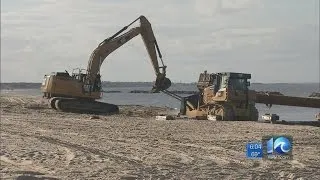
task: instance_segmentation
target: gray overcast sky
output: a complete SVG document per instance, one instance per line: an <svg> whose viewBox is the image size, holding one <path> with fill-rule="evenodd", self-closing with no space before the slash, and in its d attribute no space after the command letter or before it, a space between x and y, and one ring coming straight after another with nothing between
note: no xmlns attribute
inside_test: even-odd
<svg viewBox="0 0 320 180"><path fill-rule="evenodd" d="M319 0L178 0L174 1L168 0L155 1L147 0L58 0L1 0L1 82L24 81L31 82L41 82L44 74L56 71L72 70L77 67L86 68L90 54L100 42L122 28L140 15L145 15L151 23L167 66L168 76L173 82L193 82L197 81L199 73L205 70L212 72L230 71L252 73L252 82L319 82ZM153 81L155 76L141 37L138 36L107 57L101 69L102 81Z"/></svg>

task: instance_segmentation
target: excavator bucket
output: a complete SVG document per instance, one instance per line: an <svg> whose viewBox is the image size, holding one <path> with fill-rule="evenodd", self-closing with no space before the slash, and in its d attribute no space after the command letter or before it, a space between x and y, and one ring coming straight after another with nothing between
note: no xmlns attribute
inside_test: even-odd
<svg viewBox="0 0 320 180"><path fill-rule="evenodd" d="M161 74L159 75L158 75L156 80L153 86L152 91L153 93L157 93L161 91L166 90L171 86L171 81L170 79L165 77L165 75Z"/></svg>

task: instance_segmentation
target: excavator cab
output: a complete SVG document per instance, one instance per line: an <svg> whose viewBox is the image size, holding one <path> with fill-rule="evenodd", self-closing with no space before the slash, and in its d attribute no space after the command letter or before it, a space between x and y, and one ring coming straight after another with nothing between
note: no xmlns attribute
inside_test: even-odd
<svg viewBox="0 0 320 180"><path fill-rule="evenodd" d="M77 68L73 69L72 73L72 77L80 82L83 82L86 75L85 71L87 70L84 69Z"/></svg>

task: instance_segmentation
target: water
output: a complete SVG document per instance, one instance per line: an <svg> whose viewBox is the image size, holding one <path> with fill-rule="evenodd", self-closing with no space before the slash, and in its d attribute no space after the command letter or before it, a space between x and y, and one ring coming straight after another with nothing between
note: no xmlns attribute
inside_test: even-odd
<svg viewBox="0 0 320 180"><path fill-rule="evenodd" d="M102 89L109 91L120 91L123 93L104 93L103 97L101 101L115 104L120 105L137 105L158 106L176 108L180 109L180 102L177 100L169 96L162 93L151 94L129 93L129 91L134 90L150 90L152 86L146 85L147 86L124 87L106 87ZM316 108L312 108L294 107L273 105L270 111L264 104L256 104L257 108L259 112L260 118L262 114L269 113L274 113L279 115L281 120L294 121L306 121L315 120L315 114L319 113L320 109ZM305 84L252 84L251 90L252 89L259 91L278 91L286 95L295 96L306 97L313 92L319 92L319 85L316 83ZM1 91L1 94L18 94L37 95L41 96L41 93L39 89L19 89L11 91ZM170 90L177 90L196 91L197 89L195 85L187 84L173 84L170 88Z"/></svg>

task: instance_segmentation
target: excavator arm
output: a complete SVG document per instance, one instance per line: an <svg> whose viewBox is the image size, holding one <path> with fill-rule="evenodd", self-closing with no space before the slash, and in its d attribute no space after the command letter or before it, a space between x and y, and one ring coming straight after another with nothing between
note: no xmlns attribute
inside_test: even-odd
<svg viewBox="0 0 320 180"><path fill-rule="evenodd" d="M98 46L92 53L89 60L87 70L87 75L85 80L85 84L89 85L93 84L100 73L100 68L103 62L107 56L126 43L135 37L140 34L141 35L150 58L155 72L156 78L155 83L153 87L153 92L158 92L162 90L168 89L171 85L171 81L166 77L166 67L163 62L161 53L159 48L155 37L150 23L144 16L141 16L135 20L110 37L101 42ZM125 33L121 35L120 34L126 30L135 22L140 20L140 27L135 27L131 29ZM157 51L159 57L161 61L161 66L159 66L157 55ZM159 70L162 69L162 71Z"/></svg>

